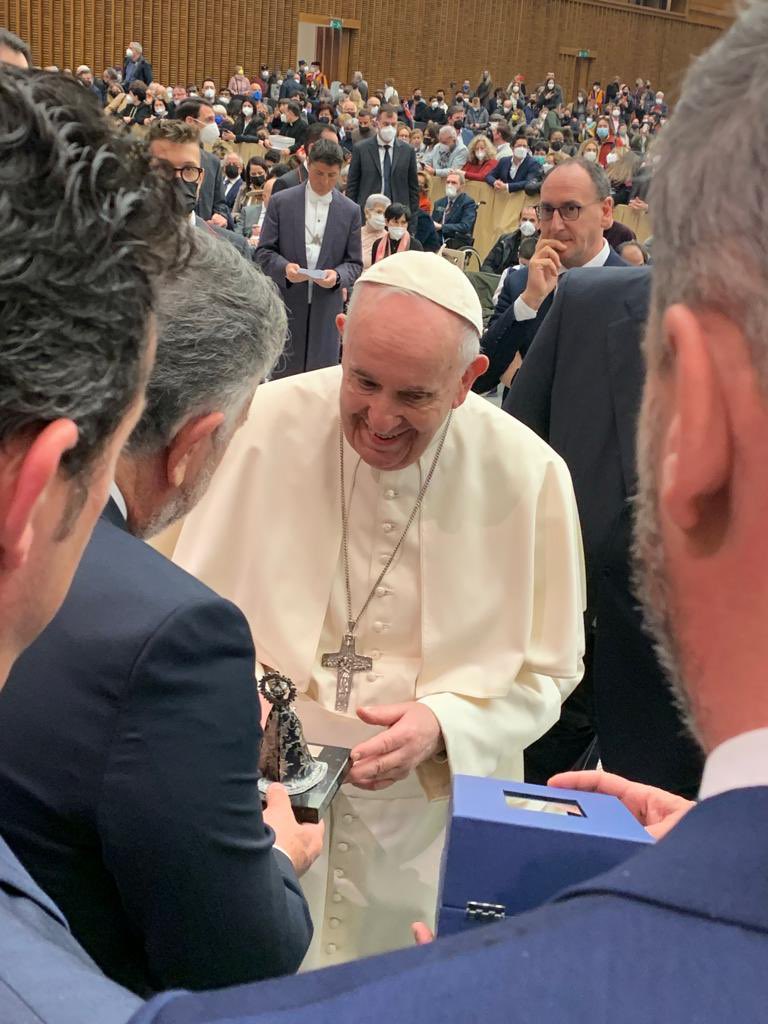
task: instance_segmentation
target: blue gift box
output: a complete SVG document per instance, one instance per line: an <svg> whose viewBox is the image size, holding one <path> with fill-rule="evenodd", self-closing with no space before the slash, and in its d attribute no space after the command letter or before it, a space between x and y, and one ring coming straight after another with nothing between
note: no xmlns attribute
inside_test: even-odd
<svg viewBox="0 0 768 1024"><path fill-rule="evenodd" d="M454 779L447 838L442 862L437 933L445 935L476 926L478 922L497 920L540 906L565 888L598 875L624 861L653 839L616 797L486 778L457 775Z"/></svg>

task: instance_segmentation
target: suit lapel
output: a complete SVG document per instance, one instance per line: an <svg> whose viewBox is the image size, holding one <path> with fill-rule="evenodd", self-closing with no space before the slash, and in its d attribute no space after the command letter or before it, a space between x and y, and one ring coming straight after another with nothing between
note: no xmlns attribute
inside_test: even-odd
<svg viewBox="0 0 768 1024"><path fill-rule="evenodd" d="M378 175L380 182L380 191L383 186L383 182L378 143L376 138L374 138L369 147L370 158L371 158L375 170Z"/></svg>
<svg viewBox="0 0 768 1024"><path fill-rule="evenodd" d="M296 241L295 261L301 267L305 267L307 262L306 245L306 217L305 213L306 191L306 182L302 187L296 189L296 197L290 205L291 215L293 219L293 224L291 235Z"/></svg>
<svg viewBox="0 0 768 1024"><path fill-rule="evenodd" d="M607 360L625 489L628 496L634 493L637 481L635 450L636 429L645 371L641 345L647 313L647 309L635 303L626 302L628 315L609 324L606 332Z"/></svg>

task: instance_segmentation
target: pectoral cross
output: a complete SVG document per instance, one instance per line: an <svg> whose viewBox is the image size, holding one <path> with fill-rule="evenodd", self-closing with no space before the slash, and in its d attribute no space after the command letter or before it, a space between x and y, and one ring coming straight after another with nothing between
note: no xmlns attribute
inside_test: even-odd
<svg viewBox="0 0 768 1024"><path fill-rule="evenodd" d="M337 685L335 710L342 713L347 712L354 673L372 669L373 665L372 658L356 654L355 639L353 631L353 623L349 622L348 631L344 636L339 651L322 655L321 662L322 667L337 669Z"/></svg>

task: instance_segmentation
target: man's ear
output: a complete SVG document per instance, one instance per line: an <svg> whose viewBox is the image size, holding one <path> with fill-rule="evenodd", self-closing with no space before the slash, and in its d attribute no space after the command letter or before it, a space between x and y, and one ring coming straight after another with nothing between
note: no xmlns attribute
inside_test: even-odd
<svg viewBox="0 0 768 1024"><path fill-rule="evenodd" d="M337 314L335 321L337 328L341 336L343 337L345 327L347 320L347 316L342 313Z"/></svg>
<svg viewBox="0 0 768 1024"><path fill-rule="evenodd" d="M224 421L225 417L222 412L212 412L191 419L181 427L168 445L166 461L166 475L169 486L173 488L180 488L184 483L190 471L196 468L204 446Z"/></svg>
<svg viewBox="0 0 768 1024"><path fill-rule="evenodd" d="M33 518L39 502L58 472L64 454L76 445L78 437L77 425L69 419L59 419L45 427L26 450L15 457L10 456L7 463L0 471L0 569L11 572L23 565L27 558L34 536Z"/></svg>
<svg viewBox="0 0 768 1024"><path fill-rule="evenodd" d="M489 360L487 356L483 354L479 354L469 365L462 376L459 390L454 401L452 408L458 408L465 400L470 389L479 376L486 372L489 366Z"/></svg>
<svg viewBox="0 0 768 1024"><path fill-rule="evenodd" d="M706 502L726 487L732 471L732 450L731 429L718 368L713 361L707 338L697 315L685 306L678 304L670 307L664 315L663 328L669 346L673 353L672 380L674 413L668 425L663 445L660 499L668 515L681 531L691 531L698 527Z"/></svg>

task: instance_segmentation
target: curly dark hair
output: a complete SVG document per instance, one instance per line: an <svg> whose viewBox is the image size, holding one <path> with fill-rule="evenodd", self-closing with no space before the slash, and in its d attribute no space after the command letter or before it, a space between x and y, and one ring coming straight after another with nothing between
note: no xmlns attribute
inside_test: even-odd
<svg viewBox="0 0 768 1024"><path fill-rule="evenodd" d="M181 271L194 244L172 181L149 168L147 157L130 136L114 134L93 96L74 78L0 65L0 394L0 445L24 433L34 435L57 418L70 418L78 425L78 444L65 456L64 465L69 476L85 474L98 458L144 383L144 360L156 290L165 275Z"/></svg>

